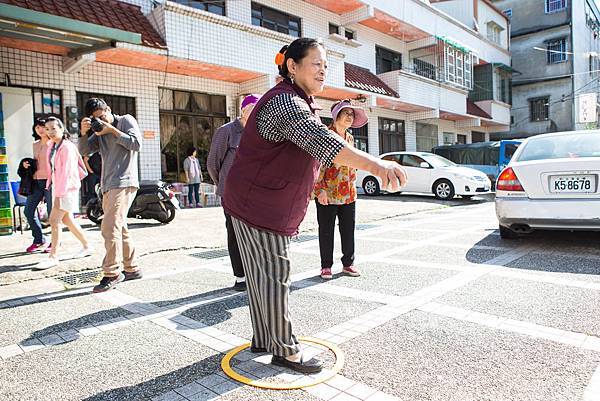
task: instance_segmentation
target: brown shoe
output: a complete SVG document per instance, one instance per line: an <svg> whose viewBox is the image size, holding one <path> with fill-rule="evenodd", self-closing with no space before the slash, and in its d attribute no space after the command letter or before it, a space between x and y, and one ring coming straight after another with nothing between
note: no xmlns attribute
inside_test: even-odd
<svg viewBox="0 0 600 401"><path fill-rule="evenodd" d="M123 271L124 277L125 275L124 281L128 281L133 280L140 279L143 277L140 269L136 271L132 272Z"/></svg>
<svg viewBox="0 0 600 401"><path fill-rule="evenodd" d="M103 277L101 281L98 285L93 288L93 293L98 293L105 292L113 288L118 284L124 281L125 277L121 272L118 276L112 277Z"/></svg>
<svg viewBox="0 0 600 401"><path fill-rule="evenodd" d="M284 357L277 356L273 355L272 359L271 364L291 369L295 371L308 374L317 373L321 371L323 367L323 363L318 359L314 357L306 361L301 358L299 362L294 362L290 361Z"/></svg>

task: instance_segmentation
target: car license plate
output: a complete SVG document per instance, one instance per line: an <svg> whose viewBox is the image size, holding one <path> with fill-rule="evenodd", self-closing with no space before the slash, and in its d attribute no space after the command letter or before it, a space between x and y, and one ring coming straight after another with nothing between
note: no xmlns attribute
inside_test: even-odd
<svg viewBox="0 0 600 401"><path fill-rule="evenodd" d="M566 175L564 176L550 176L550 192L555 193L592 193L596 191L596 175Z"/></svg>

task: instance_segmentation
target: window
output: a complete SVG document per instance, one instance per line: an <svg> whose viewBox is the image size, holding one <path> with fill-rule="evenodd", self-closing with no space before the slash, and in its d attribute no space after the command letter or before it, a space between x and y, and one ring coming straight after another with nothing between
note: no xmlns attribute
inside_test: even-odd
<svg viewBox="0 0 600 401"><path fill-rule="evenodd" d="M379 118L379 139L380 153L384 153L396 151L405 151L405 125L403 120L395 120L384 118Z"/></svg>
<svg viewBox="0 0 600 401"><path fill-rule="evenodd" d="M169 182L185 182L185 175L183 169L183 162L186 157L187 150L191 147L198 148L198 160L205 161L208 155L214 131L228 121L226 114L226 96L174 90L161 88L159 102L161 165L162 178ZM206 164L200 162L204 177L209 177L206 171Z"/></svg>
<svg viewBox="0 0 600 401"><path fill-rule="evenodd" d="M406 154L402 156L402 160L401 165L408 167L413 167L422 168L420 163L427 162L423 159L415 155L410 155Z"/></svg>
<svg viewBox="0 0 600 401"><path fill-rule="evenodd" d="M397 163L400 164L400 161L402 157L402 155L395 154L391 154L383 157L382 160L388 161L392 161Z"/></svg>
<svg viewBox="0 0 600 401"><path fill-rule="evenodd" d="M431 152L432 148L438 145L438 128L436 125L420 123L416 123L416 145L417 151L422 151Z"/></svg>
<svg viewBox="0 0 600 401"><path fill-rule="evenodd" d="M423 60L414 58L413 60L414 72L418 75L434 80L436 80L437 75L436 72L436 67L432 64Z"/></svg>
<svg viewBox="0 0 600 401"><path fill-rule="evenodd" d="M345 28L345 37L349 40L351 40L355 39L355 31Z"/></svg>
<svg viewBox="0 0 600 401"><path fill-rule="evenodd" d="M360 128L352 128L352 134L354 138L354 144L355 148L368 153L368 124Z"/></svg>
<svg viewBox="0 0 600 401"><path fill-rule="evenodd" d="M529 100L530 108L530 121L534 122L537 121L545 121L549 119L549 97L541 97Z"/></svg>
<svg viewBox="0 0 600 401"><path fill-rule="evenodd" d="M512 8L508 9L507 9L502 12L507 18L511 19L512 17Z"/></svg>
<svg viewBox="0 0 600 401"><path fill-rule="evenodd" d="M492 21L488 23L487 24L487 39L495 43L500 44L501 42L501 35L503 30L504 30L501 26L496 23Z"/></svg>
<svg viewBox="0 0 600 401"><path fill-rule="evenodd" d="M473 131L472 134L472 143L486 142L485 141L485 134L486 133Z"/></svg>
<svg viewBox="0 0 600 401"><path fill-rule="evenodd" d="M376 74L379 74L391 71L400 70L402 67L402 54L383 48L376 46Z"/></svg>
<svg viewBox="0 0 600 401"><path fill-rule="evenodd" d="M467 142L467 136L463 134L457 134L457 143L460 144L466 144Z"/></svg>
<svg viewBox="0 0 600 401"><path fill-rule="evenodd" d="M452 145L456 143L456 138L454 133L445 132L444 131L443 136L444 145Z"/></svg>
<svg viewBox="0 0 600 401"><path fill-rule="evenodd" d="M211 0L171 0L177 3L182 4L190 7L220 15L225 16L225 1Z"/></svg>
<svg viewBox="0 0 600 401"><path fill-rule="evenodd" d="M329 23L329 34L339 34L339 26L332 23Z"/></svg>
<svg viewBox="0 0 600 401"><path fill-rule="evenodd" d="M445 49L445 81L456 84L467 89L472 89L473 57L471 53L446 44Z"/></svg>
<svg viewBox="0 0 600 401"><path fill-rule="evenodd" d="M567 61L567 53L566 38L562 38L554 40L547 42L547 63L549 64L558 63L562 62Z"/></svg>
<svg viewBox="0 0 600 401"><path fill-rule="evenodd" d="M496 90L494 95L494 99L502 102L508 104L512 103L511 93L512 79L512 74L499 68L498 68L495 75L496 85Z"/></svg>
<svg viewBox="0 0 600 401"><path fill-rule="evenodd" d="M547 13L551 13L561 11L567 8L567 0L545 0L545 12Z"/></svg>
<svg viewBox="0 0 600 401"><path fill-rule="evenodd" d="M81 92L76 92L76 98L77 106L79 113L79 119L86 117L83 115L85 108L85 104L89 98L95 97L104 99L108 106L111 108L112 112L118 115L122 115L129 114L135 117L136 115L136 111L135 98L133 97L117 96L104 94Z"/></svg>
<svg viewBox="0 0 600 401"><path fill-rule="evenodd" d="M285 13L262 5L257 3L252 2L252 24L258 26L259 26L296 37L301 37L301 25L300 18Z"/></svg>
<svg viewBox="0 0 600 401"><path fill-rule="evenodd" d="M34 118L40 118L44 119L48 117L53 116L62 119L62 94L60 90L33 88L32 91L34 110Z"/></svg>

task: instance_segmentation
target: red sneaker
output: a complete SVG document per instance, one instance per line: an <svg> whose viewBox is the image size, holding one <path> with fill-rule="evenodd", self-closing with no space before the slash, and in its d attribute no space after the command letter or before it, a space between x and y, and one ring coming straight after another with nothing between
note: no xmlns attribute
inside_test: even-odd
<svg viewBox="0 0 600 401"><path fill-rule="evenodd" d="M33 253L38 252L43 250L43 249L46 245L46 243L36 244L35 243L31 245L26 249L27 254L28 253Z"/></svg>
<svg viewBox="0 0 600 401"><path fill-rule="evenodd" d="M344 267L342 270L342 273L353 277L357 277L360 276L360 272L359 271L355 266L351 265L351 266Z"/></svg>
<svg viewBox="0 0 600 401"><path fill-rule="evenodd" d="M323 279L327 280L332 279L332 272L330 268L322 268L321 270L320 277Z"/></svg>

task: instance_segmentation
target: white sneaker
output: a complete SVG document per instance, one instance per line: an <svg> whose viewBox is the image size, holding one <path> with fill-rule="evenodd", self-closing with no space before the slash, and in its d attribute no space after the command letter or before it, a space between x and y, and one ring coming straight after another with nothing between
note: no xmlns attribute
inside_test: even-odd
<svg viewBox="0 0 600 401"><path fill-rule="evenodd" d="M50 257L45 260L38 263L34 268L34 270L44 270L49 269L55 267L59 265L59 259L55 257Z"/></svg>
<svg viewBox="0 0 600 401"><path fill-rule="evenodd" d="M83 247L76 253L72 256L73 259L77 259L86 257L91 256L94 251L94 248L91 246L89 244L87 248L83 248Z"/></svg>

